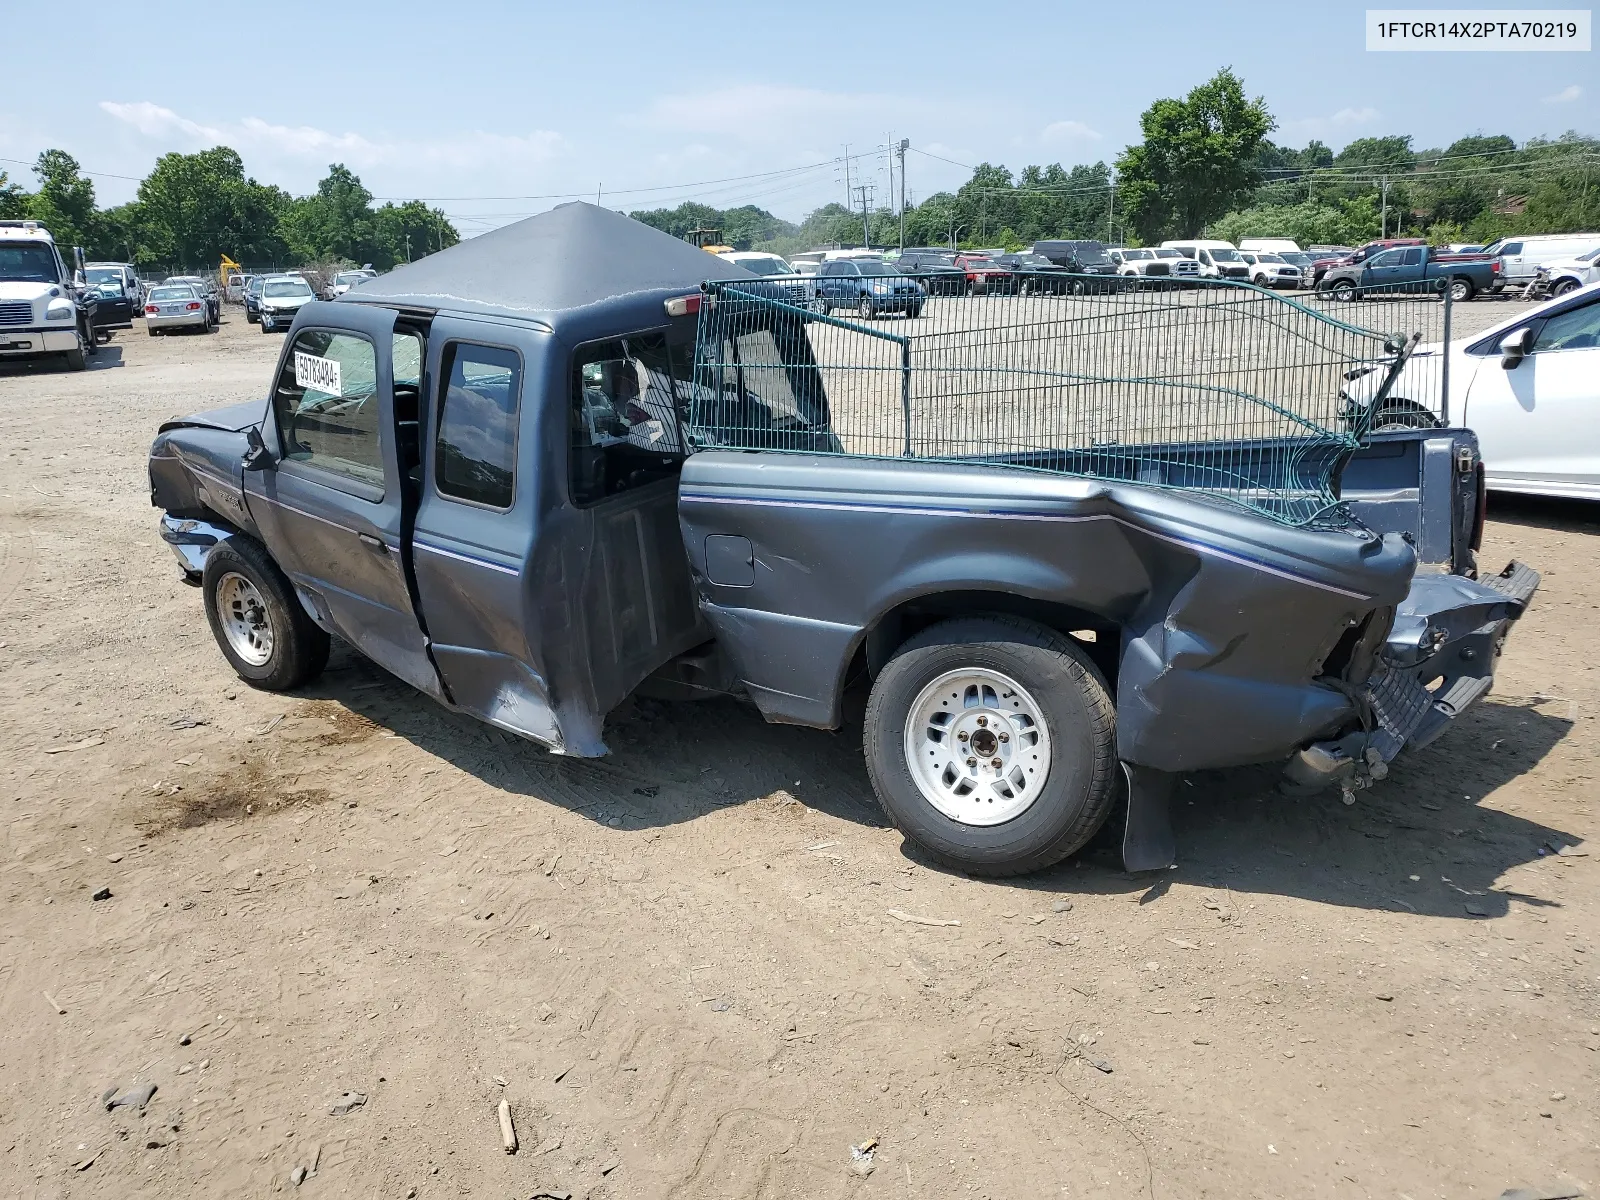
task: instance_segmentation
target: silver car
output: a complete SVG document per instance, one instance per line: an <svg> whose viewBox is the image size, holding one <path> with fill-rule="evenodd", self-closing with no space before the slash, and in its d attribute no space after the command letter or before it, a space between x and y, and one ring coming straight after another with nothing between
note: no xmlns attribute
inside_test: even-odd
<svg viewBox="0 0 1600 1200"><path fill-rule="evenodd" d="M198 329L206 333L214 328L205 299L195 287L187 284L164 284L151 288L147 295L144 306L144 315L147 331L151 336L174 329Z"/></svg>

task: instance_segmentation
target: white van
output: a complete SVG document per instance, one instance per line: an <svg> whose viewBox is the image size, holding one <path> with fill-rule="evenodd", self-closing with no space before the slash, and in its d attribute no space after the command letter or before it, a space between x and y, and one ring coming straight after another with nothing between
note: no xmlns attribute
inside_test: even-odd
<svg viewBox="0 0 1600 1200"><path fill-rule="evenodd" d="M1222 278L1246 281L1250 278L1250 266L1231 243L1224 241L1200 239L1173 239L1162 242L1162 248L1176 249L1186 257L1196 259L1201 265L1201 276L1205 278Z"/></svg>
<svg viewBox="0 0 1600 1200"><path fill-rule="evenodd" d="M1493 291L1498 292L1506 286L1523 286L1532 281L1541 266L1578 257L1600 245L1600 232L1551 235L1510 236L1488 245L1482 253L1500 259L1501 269Z"/></svg>
<svg viewBox="0 0 1600 1200"><path fill-rule="evenodd" d="M1293 239L1281 238L1247 238L1240 241L1237 248L1242 252L1267 253L1283 254L1288 253L1299 254L1301 249Z"/></svg>

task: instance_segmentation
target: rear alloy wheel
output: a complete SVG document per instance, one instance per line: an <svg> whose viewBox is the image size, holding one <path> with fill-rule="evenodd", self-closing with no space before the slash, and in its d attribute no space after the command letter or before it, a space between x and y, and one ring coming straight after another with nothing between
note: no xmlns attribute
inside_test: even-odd
<svg viewBox="0 0 1600 1200"><path fill-rule="evenodd" d="M270 691L287 691L315 678L325 667L330 649L330 637L313 622L294 594L292 585L260 544L240 536L220 543L207 554L202 582L207 618L220 649L238 675L252 686Z"/></svg>
<svg viewBox="0 0 1600 1200"><path fill-rule="evenodd" d="M1471 280L1464 278L1455 278L1449 286L1449 293L1452 300L1457 303L1470 301L1475 293L1475 288Z"/></svg>
<svg viewBox="0 0 1600 1200"><path fill-rule="evenodd" d="M866 714L864 748L869 775L881 805L896 828L940 862L974 874L1002 876L1043 869L1081 848L1104 822L1115 799L1114 707L1102 677L1071 639L1032 622L997 616L952 619L926 629L901 647L875 680Z"/></svg>
<svg viewBox="0 0 1600 1200"><path fill-rule="evenodd" d="M860 318L864 320L870 320L874 318L876 314L876 309L873 301L870 296L864 296L859 299L857 309L857 313Z"/></svg>
<svg viewBox="0 0 1600 1200"><path fill-rule="evenodd" d="M827 315L829 307L826 301L822 297L817 297L809 300L806 306L809 312L818 315Z"/></svg>

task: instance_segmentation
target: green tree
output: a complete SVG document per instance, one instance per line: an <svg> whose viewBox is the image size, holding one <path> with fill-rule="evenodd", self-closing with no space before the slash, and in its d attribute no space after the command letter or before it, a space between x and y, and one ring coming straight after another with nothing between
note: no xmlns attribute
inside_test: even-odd
<svg viewBox="0 0 1600 1200"><path fill-rule="evenodd" d="M269 262L281 259L286 251L279 230L280 215L289 200L286 193L276 187L264 186L245 176L241 158L233 149L221 146L193 154L170 153L162 156L138 188L137 210L128 215L138 261L192 268L216 263L222 253L242 262Z"/></svg>
<svg viewBox="0 0 1600 1200"><path fill-rule="evenodd" d="M39 222L49 230L66 257L70 257L70 247L87 245L92 241L96 216L94 188L92 182L83 176L78 161L60 149L48 149L39 155L33 170L39 181L39 190L27 197L27 216Z"/></svg>
<svg viewBox="0 0 1600 1200"><path fill-rule="evenodd" d="M372 263L379 270L387 270L396 265L421 258L429 254L456 244L460 240L457 231L440 210L430 208L422 202L413 200L400 204L386 203L373 214L372 257L359 260Z"/></svg>
<svg viewBox="0 0 1600 1200"><path fill-rule="evenodd" d="M1191 91L1183 99L1160 99L1141 115L1142 143L1127 148L1117 162L1121 207L1142 239L1152 241L1169 234L1194 235L1248 197L1259 181L1258 154L1275 122L1262 98L1247 100L1241 80L1227 67Z"/></svg>
<svg viewBox="0 0 1600 1200"><path fill-rule="evenodd" d="M333 259L351 261L373 261L374 216L371 206L372 196L355 174L342 164L332 164L313 195L295 200L289 207L282 222L282 230L292 252L300 262Z"/></svg>
<svg viewBox="0 0 1600 1200"><path fill-rule="evenodd" d="M25 219L28 211L28 196L19 185L11 183L6 172L0 169L0 220L12 220Z"/></svg>

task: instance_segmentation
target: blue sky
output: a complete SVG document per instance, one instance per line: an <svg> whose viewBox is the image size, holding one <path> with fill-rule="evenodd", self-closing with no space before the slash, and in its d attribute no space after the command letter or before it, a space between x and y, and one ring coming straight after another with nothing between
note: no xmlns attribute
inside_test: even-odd
<svg viewBox="0 0 1600 1200"><path fill-rule="evenodd" d="M239 150L251 175L298 193L311 190L330 162L344 161L378 197L429 197L470 234L546 208L568 193L631 209L697 199L721 207L753 202L792 219L845 193L840 160L849 144L853 173L887 194L886 146L891 135L911 139L907 188L918 197L962 182L962 164L1108 161L1137 136L1140 111L1231 64L1280 122L1274 140L1299 146L1315 136L1337 148L1356 137L1408 131L1422 148L1476 132L1529 136L1600 130L1600 65L1592 53L1366 53L1362 3L1054 3L1025 0L907 5L666 3L327 3L211 4L183 11L160 5L95 6L91 18L40 33L37 54L12 44L0 106L0 159L31 160L43 147L63 147L93 172L102 204L125 201L159 153L227 144ZM27 167L1 160L0 167L32 186Z"/></svg>

